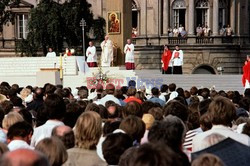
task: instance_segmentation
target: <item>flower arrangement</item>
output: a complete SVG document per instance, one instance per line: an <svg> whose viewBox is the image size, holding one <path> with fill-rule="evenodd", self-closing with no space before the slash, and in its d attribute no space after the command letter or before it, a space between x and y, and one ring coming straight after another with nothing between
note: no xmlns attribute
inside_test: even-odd
<svg viewBox="0 0 250 166"><path fill-rule="evenodd" d="M99 84L103 85L104 86L109 83L111 79L107 76L107 73L110 71L107 71L104 73L101 66L99 67L98 68L98 72L96 73L92 73L93 77L89 77L87 80L89 86L90 84L92 88L94 88Z"/></svg>

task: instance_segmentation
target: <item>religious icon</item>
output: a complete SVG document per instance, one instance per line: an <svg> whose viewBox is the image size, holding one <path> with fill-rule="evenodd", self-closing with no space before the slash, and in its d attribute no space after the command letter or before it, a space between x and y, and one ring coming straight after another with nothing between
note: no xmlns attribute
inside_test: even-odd
<svg viewBox="0 0 250 166"><path fill-rule="evenodd" d="M120 33L120 12L108 12L108 33L111 34L116 34Z"/></svg>

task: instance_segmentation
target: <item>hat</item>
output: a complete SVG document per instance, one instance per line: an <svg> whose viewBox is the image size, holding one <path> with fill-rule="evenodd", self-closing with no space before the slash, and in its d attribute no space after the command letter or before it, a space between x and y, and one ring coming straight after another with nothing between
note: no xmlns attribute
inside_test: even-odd
<svg viewBox="0 0 250 166"><path fill-rule="evenodd" d="M150 129L152 126L155 120L155 118L150 114L144 114L142 118L143 121L146 125L146 129Z"/></svg>
<svg viewBox="0 0 250 166"><path fill-rule="evenodd" d="M247 112L244 108L237 108L236 111L236 116L239 117L249 117L248 113Z"/></svg>

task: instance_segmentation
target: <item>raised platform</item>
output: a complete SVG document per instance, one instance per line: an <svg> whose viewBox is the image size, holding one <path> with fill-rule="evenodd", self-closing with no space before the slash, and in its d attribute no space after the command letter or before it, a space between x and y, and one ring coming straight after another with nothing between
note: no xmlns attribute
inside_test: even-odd
<svg viewBox="0 0 250 166"><path fill-rule="evenodd" d="M244 89L241 83L241 75L209 75L205 74L201 75L185 75L162 75L159 70L147 70L145 69L141 70L129 71L122 67L111 67L109 68L102 68L103 72L107 74L107 76L113 80L116 85L120 82L120 85L127 85L127 82L131 79L136 80L138 86L143 85L150 89L154 86L160 87L161 84L166 83L164 84L176 83L177 87L181 87L188 91L192 86L212 88L213 86L217 90L224 90L226 91L231 90L235 91L236 90L243 94ZM25 57L26 58L0 58L0 81L6 81L12 84L16 83L21 86L25 86L29 85L36 86L36 72L40 70L40 68L50 68L54 66L59 67L59 57L56 58L36 57L29 58ZM76 57L67 57L63 62L64 73L63 82L64 87L69 87L73 88L78 87L83 85L87 85L87 79L92 77L98 72L98 68L90 68L89 71L84 73L79 71L77 65L76 61Z"/></svg>

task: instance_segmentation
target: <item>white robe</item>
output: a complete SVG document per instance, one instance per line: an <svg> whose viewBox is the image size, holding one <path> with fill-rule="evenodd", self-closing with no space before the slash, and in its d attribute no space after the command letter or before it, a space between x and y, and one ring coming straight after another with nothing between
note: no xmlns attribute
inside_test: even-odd
<svg viewBox="0 0 250 166"><path fill-rule="evenodd" d="M110 67L110 64L113 60L113 44L111 40L107 40L107 41L104 40L101 44L102 51L101 56L101 66L104 67Z"/></svg>
<svg viewBox="0 0 250 166"><path fill-rule="evenodd" d="M56 53L54 52L48 52L46 56L46 57L53 58L51 57L56 57Z"/></svg>
<svg viewBox="0 0 250 166"><path fill-rule="evenodd" d="M171 62L173 66L182 66L183 64L183 51L182 50L176 51L178 50L174 50L172 54ZM175 53L178 52L179 52L179 58L175 58Z"/></svg>
<svg viewBox="0 0 250 166"><path fill-rule="evenodd" d="M97 62L97 60L96 47L94 46L91 47L89 46L86 51L87 61L88 62Z"/></svg>
<svg viewBox="0 0 250 166"><path fill-rule="evenodd" d="M130 46L129 44L126 44L124 48L124 52L126 56L125 59L125 63L134 63L134 46L131 42Z"/></svg>

